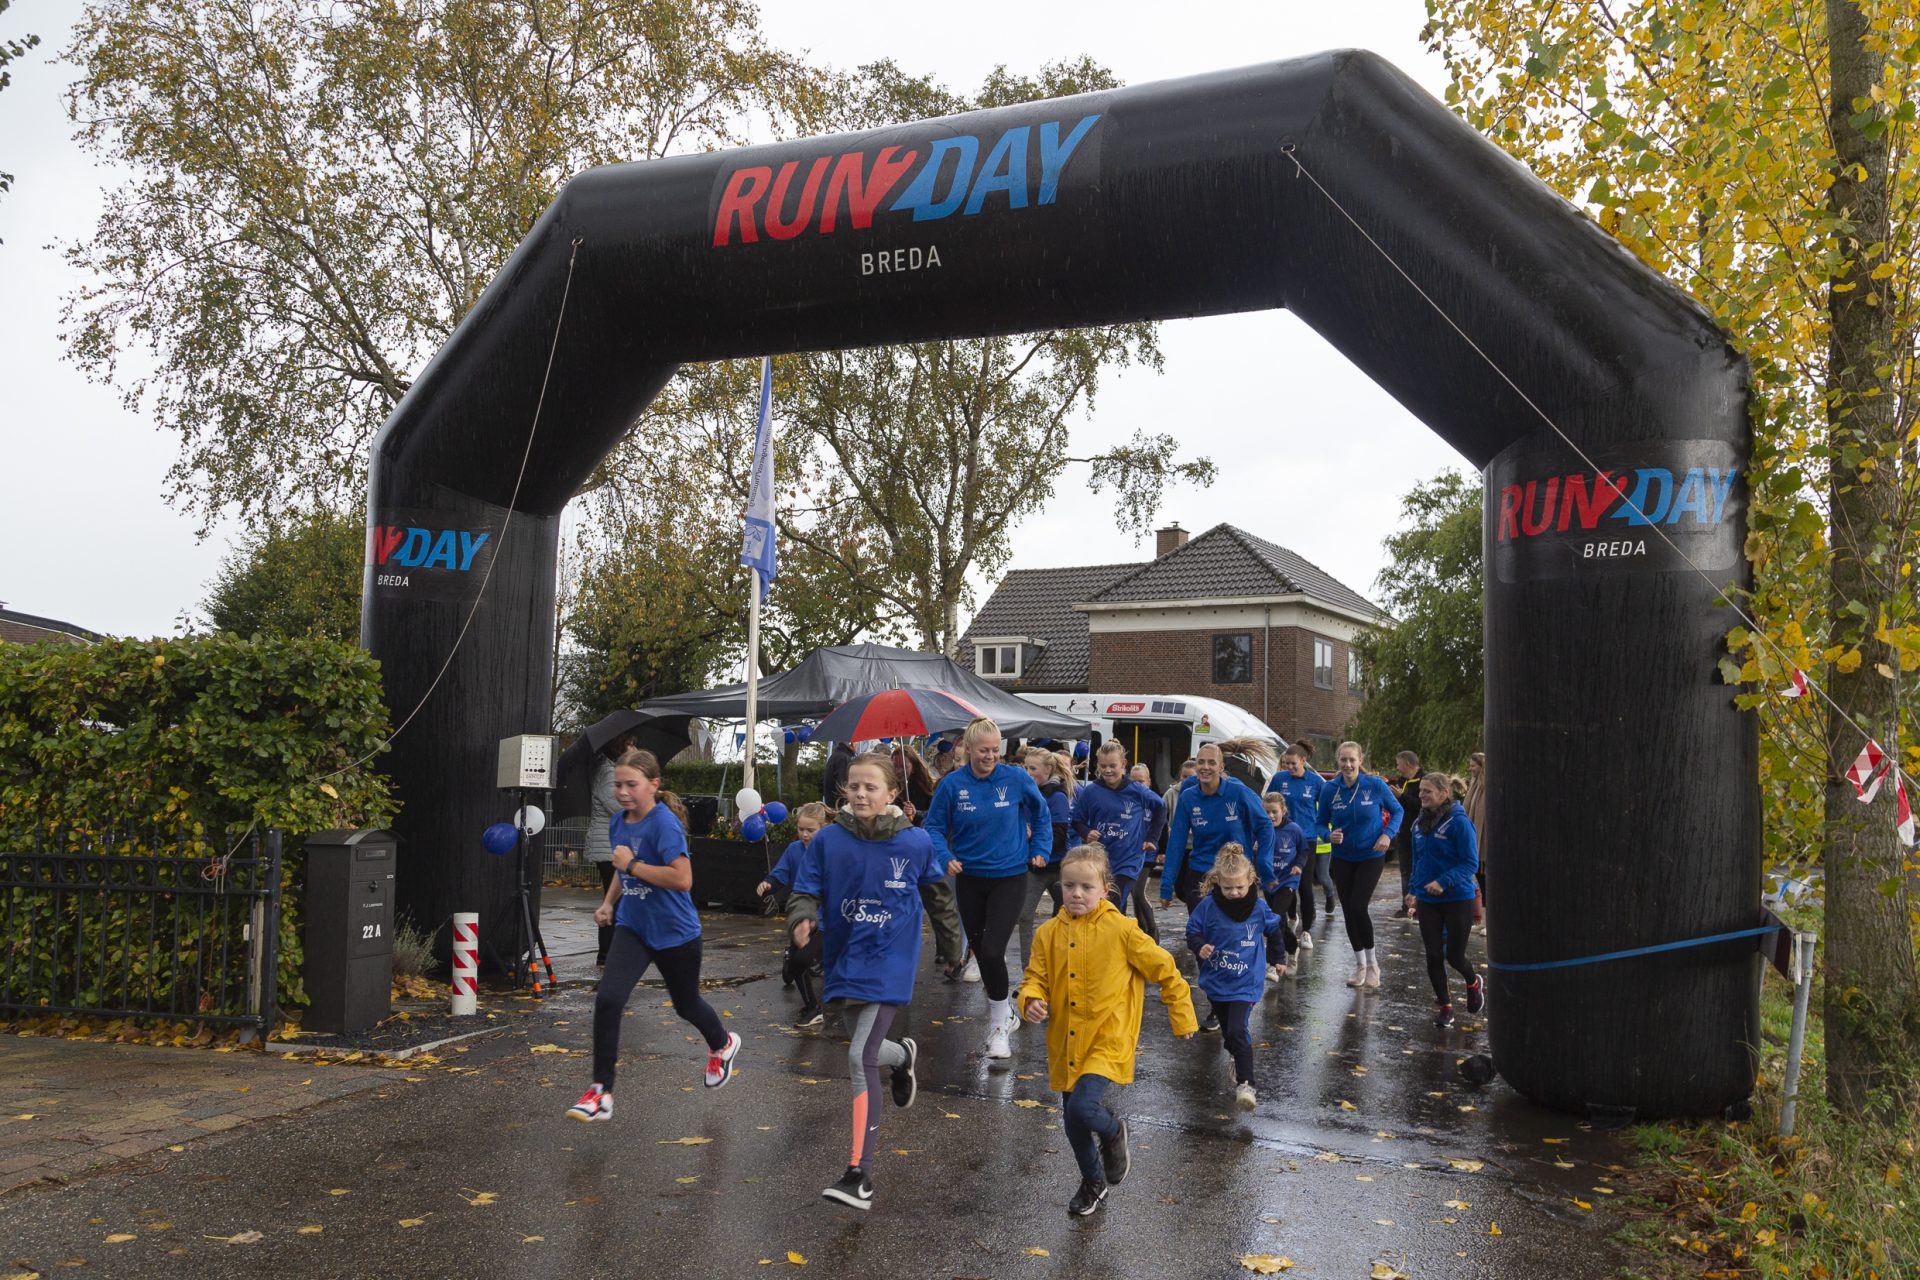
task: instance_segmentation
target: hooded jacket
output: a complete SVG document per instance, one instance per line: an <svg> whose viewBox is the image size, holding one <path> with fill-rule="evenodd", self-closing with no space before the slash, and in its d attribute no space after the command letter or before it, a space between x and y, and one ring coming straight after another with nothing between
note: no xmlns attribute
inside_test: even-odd
<svg viewBox="0 0 1920 1280"><path fill-rule="evenodd" d="M951 886L945 877L945 862L925 833L900 814L884 813L875 819L868 834L850 812L842 812L832 825L820 831L795 861L793 890L787 911L790 929L803 920L814 920L823 938L824 996L902 1005L911 998L921 945L922 914L933 926L939 958L946 965L957 966L964 954L964 941ZM822 919L821 902L828 904L827 918Z"/></svg>
<svg viewBox="0 0 1920 1280"><path fill-rule="evenodd" d="M1475 873L1478 867L1477 841L1473 825L1460 802L1450 802L1446 808L1435 813L1423 810L1410 825L1413 853L1409 889L1419 901L1437 903L1473 900L1477 891ZM1434 895L1426 886L1437 882L1443 891Z"/></svg>

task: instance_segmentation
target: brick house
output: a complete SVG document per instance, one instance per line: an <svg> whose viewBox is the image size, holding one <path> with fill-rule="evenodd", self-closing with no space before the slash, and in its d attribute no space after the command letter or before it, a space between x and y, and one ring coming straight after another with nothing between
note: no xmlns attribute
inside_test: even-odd
<svg viewBox="0 0 1920 1280"><path fill-rule="evenodd" d="M1179 694L1217 698L1250 711L1290 741L1302 737L1315 745L1315 762L1325 764L1361 702L1358 666L1350 645L1364 630L1391 622L1375 604L1292 552L1224 522L1192 539L1177 524L1157 532L1155 559L1131 564L1011 571L973 619L956 656L981 676L1015 692L1114 692Z"/></svg>
<svg viewBox="0 0 1920 1280"><path fill-rule="evenodd" d="M30 644L45 643L89 645L108 638L100 634L63 622L0 608L0 643Z"/></svg>

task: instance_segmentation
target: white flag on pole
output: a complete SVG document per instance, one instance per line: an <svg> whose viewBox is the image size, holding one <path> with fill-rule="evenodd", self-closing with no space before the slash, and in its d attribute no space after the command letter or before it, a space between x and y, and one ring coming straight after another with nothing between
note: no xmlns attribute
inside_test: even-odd
<svg viewBox="0 0 1920 1280"><path fill-rule="evenodd" d="M771 423L771 360L767 356L763 361L758 422L753 457L749 501L743 525L741 564L760 570L760 593L763 600L776 573L777 563L774 515L773 433Z"/></svg>

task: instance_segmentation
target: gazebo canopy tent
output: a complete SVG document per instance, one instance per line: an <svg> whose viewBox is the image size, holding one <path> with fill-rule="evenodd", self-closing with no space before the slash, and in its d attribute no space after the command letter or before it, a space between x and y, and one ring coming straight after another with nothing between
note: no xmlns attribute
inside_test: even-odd
<svg viewBox="0 0 1920 1280"><path fill-rule="evenodd" d="M760 680L757 714L766 721L789 723L821 717L850 698L895 688L925 688L947 692L977 707L1010 738L1089 738L1092 730L1086 721L1030 703L982 680L944 656L872 643L818 648L788 671ZM683 714L691 718L740 719L746 714L746 685L740 684L648 700L638 708L664 718Z"/></svg>

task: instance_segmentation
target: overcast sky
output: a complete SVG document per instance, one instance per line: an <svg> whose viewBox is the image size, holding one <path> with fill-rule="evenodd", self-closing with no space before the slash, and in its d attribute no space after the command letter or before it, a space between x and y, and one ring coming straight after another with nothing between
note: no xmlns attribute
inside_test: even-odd
<svg viewBox="0 0 1920 1280"><path fill-rule="evenodd" d="M48 244L88 234L110 179L71 143L60 99L71 69L50 59L65 45L74 5L55 0L19 0L0 20L0 35L40 34L43 46L13 67L14 84L0 94L0 168L15 174L14 190L0 198L0 435L7 463L0 511L0 599L7 607L118 635L168 634L200 601L236 530L223 525L204 541L161 497L177 441L121 407L117 390L88 383L64 358L57 327L61 298L81 283ZM1072 448L1082 456L1146 430L1172 432L1222 466L1212 488L1169 491L1161 515L1197 533L1225 520L1292 549L1367 595L1384 563L1379 541L1397 525L1400 495L1445 468L1473 468L1288 313L1268 312L1164 324L1165 373L1127 372L1108 378L1093 416L1078 426ZM1051 60L1088 54L1133 84L1343 47L1372 48L1438 94L1444 71L1417 41L1425 15L1421 0L1349 0L1345 3L1123 3L1118 0L976 0L957 6L874 6L867 0L764 0L763 24L772 42L843 68L889 56L911 72L932 72L956 89L974 89L997 63L1026 73ZM1020 528L1012 568L1147 558L1152 547L1118 535L1106 499L1088 495L1084 469L1068 473L1050 510Z"/></svg>

